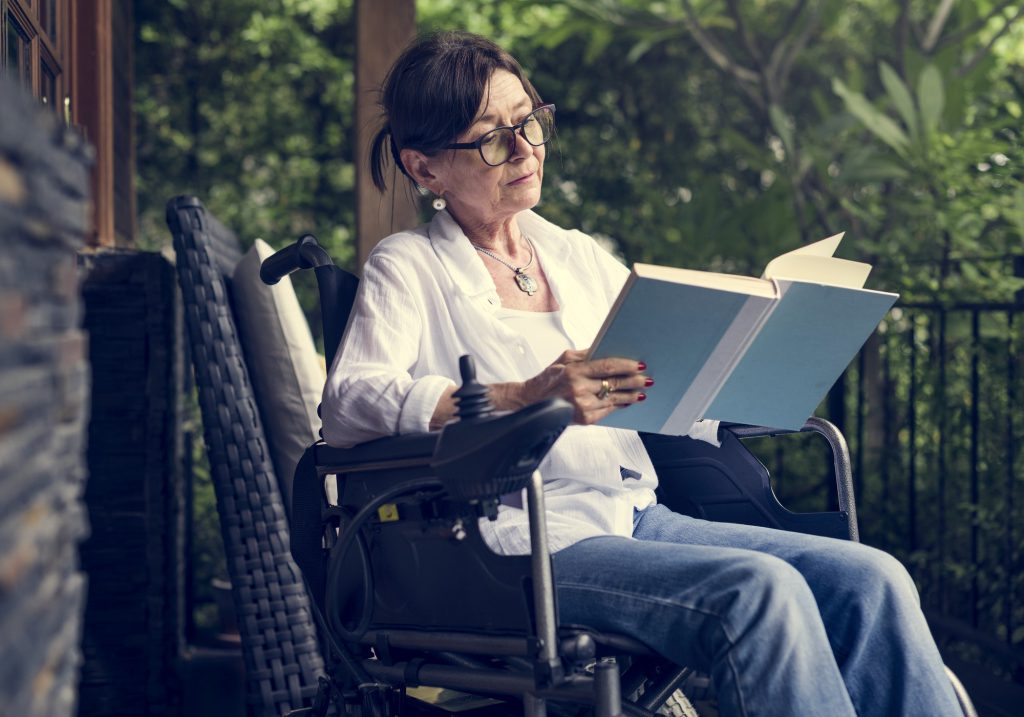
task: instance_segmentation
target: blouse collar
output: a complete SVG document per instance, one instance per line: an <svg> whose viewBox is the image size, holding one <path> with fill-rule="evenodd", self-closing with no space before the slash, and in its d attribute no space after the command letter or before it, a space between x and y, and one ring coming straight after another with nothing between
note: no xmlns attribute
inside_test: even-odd
<svg viewBox="0 0 1024 717"><path fill-rule="evenodd" d="M446 209L436 213L428 227L428 235L433 249L455 285L472 297L491 294L496 295L493 279L483 263L476 256L477 252L458 224ZM530 238L536 247L546 275L553 284L557 281L551 274L558 274L558 268L568 259L573 247L566 236L567 232L537 215L531 210L520 213L517 217L521 231Z"/></svg>

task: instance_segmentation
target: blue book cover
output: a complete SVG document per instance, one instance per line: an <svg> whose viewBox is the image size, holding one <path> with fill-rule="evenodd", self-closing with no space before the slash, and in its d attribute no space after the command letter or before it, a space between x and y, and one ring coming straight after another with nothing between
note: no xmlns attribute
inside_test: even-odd
<svg viewBox="0 0 1024 717"><path fill-rule="evenodd" d="M765 272L775 271L775 278L755 278L636 264L591 349L589 359L617 356L644 361L655 383L644 401L614 412L600 421L600 425L667 434L686 434L696 419L705 418L777 428L800 429L896 300L897 294L862 289L871 266L832 257L842 235L837 235L776 258Z"/></svg>
<svg viewBox="0 0 1024 717"><path fill-rule="evenodd" d="M637 265L610 314L615 320L606 322L591 351L590 358L617 357L633 358L647 363L647 372L656 382L655 388L647 392L647 400L611 414L600 421L601 425L653 432L685 432L701 414L713 396L708 390L721 384L728 372L734 347L748 340L774 302L774 289L769 281L757 286L747 277L736 277L727 290L712 289L699 280L718 275L692 271ZM681 279L701 283L680 283Z"/></svg>
<svg viewBox="0 0 1024 717"><path fill-rule="evenodd" d="M804 424L896 300L895 294L779 279L780 297L771 313L703 415L707 418L747 424L797 430Z"/></svg>

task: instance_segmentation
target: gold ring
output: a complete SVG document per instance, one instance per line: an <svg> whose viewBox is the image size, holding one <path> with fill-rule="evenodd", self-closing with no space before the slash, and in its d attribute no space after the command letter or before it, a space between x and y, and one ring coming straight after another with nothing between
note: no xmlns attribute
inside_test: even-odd
<svg viewBox="0 0 1024 717"><path fill-rule="evenodd" d="M609 395L612 391L611 385L607 379L603 379L601 383L601 389L596 395L599 400L605 400Z"/></svg>

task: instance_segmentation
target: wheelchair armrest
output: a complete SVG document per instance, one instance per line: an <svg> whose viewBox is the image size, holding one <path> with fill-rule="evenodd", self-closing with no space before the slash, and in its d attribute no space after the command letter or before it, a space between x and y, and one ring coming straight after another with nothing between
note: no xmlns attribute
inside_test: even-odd
<svg viewBox="0 0 1024 717"><path fill-rule="evenodd" d="M764 437L772 437L795 433L816 433L826 440L832 454L834 475L836 482L838 508L851 516L851 527L852 539L857 540L859 536L856 526L856 509L852 473L852 465L848 445L841 431L831 421L815 416L808 418L803 427L797 431L739 424L722 423L719 429L729 431L741 439Z"/></svg>
<svg viewBox="0 0 1024 717"><path fill-rule="evenodd" d="M381 438L348 448L339 448L328 445L321 441L314 446L316 465L326 473L348 473L356 471L383 470L429 464L433 456L439 436L439 433L420 433Z"/></svg>
<svg viewBox="0 0 1024 717"><path fill-rule="evenodd" d="M437 433L408 434L377 439L348 448L337 448L320 441L312 447L315 463L322 473L346 473L430 466L444 476L450 473L461 482L468 480L460 474L472 474L473 482L486 483L493 472L531 473L569 421L571 415L567 405L560 401L546 401L507 415L472 421L453 422ZM463 486L453 492L458 494L468 490ZM499 490L495 497L508 490Z"/></svg>
<svg viewBox="0 0 1024 717"><path fill-rule="evenodd" d="M849 454L845 440L836 427L824 419L811 417L799 431L725 423L720 426L721 447L684 437L642 434L645 445L662 479L660 491L690 507L677 509L710 519L759 525L859 540ZM817 433L825 438L831 450L837 489L838 512L792 514L779 503L772 488L768 471L750 451L742 445L741 439L778 436L808 432ZM674 485L680 479L686 487Z"/></svg>

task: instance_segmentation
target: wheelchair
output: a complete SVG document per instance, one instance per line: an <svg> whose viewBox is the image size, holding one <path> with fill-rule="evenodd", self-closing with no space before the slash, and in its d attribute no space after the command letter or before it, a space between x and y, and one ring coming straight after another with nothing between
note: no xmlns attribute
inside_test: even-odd
<svg viewBox="0 0 1024 717"><path fill-rule="evenodd" d="M342 451L319 441L307 449L290 480L286 538L306 592L290 602L311 612L319 656L308 656L320 678L296 691L308 706L289 712L293 715L353 714L371 716L446 714L451 711L428 697L441 688L465 697L458 709L468 714L521 714L540 717L547 713L650 716L657 713L694 671L671 663L634 638L560 623L544 526L544 494L538 466L571 419L571 408L559 399L546 401L510 414L497 415L490 409L485 388L476 381L472 356L460 359L461 387L457 390L458 418L436 433L383 438ZM837 510L796 515L775 498L767 470L741 441L794 432L739 425L722 426L720 447L687 438L642 435L660 477L659 502L692 516L858 540L849 452L841 433L827 421L812 417L801 430L822 436L831 449ZM336 266L310 234L262 262L261 279L270 284L295 271L313 269L318 283L327 365L331 365L342 340L359 279ZM523 494L530 521L531 555L498 556L483 541L477 521L495 516L500 501ZM197 242L224 229L191 197L171 201L167 217L176 241ZM216 248L192 246L210 267L217 264ZM965 715L975 715L965 691L951 674ZM204 328L189 324L191 340L203 342ZM308 652L309 624L299 624L304 650ZM203 406L203 414L222 412L222 406ZM210 268L193 273L216 279Z"/></svg>

